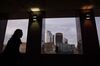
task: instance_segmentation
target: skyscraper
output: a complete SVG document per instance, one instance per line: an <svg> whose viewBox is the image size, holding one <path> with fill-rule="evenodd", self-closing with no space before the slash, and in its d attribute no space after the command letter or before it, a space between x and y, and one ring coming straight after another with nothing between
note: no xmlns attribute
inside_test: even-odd
<svg viewBox="0 0 100 66"><path fill-rule="evenodd" d="M47 43L53 43L54 42L53 35L51 32L52 31L47 31Z"/></svg>
<svg viewBox="0 0 100 66"><path fill-rule="evenodd" d="M56 45L58 43L63 43L63 34L61 33L56 33L56 39L55 37L56 41Z"/></svg>

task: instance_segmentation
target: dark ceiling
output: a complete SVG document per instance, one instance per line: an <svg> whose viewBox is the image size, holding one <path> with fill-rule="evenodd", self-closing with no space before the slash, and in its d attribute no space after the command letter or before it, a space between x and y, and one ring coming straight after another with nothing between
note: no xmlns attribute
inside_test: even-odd
<svg viewBox="0 0 100 66"><path fill-rule="evenodd" d="M10 18L27 18L28 16L27 12L31 10L29 9L33 7L38 7L46 11L46 17L60 17L71 16L75 16L75 12L76 13L78 9L80 9L81 6L85 3L89 1L92 1L90 0L0 0L0 14L2 15L6 15ZM94 7L95 13L95 15L98 16L100 15L100 7L99 0L92 0L93 5L94 3L95 9Z"/></svg>

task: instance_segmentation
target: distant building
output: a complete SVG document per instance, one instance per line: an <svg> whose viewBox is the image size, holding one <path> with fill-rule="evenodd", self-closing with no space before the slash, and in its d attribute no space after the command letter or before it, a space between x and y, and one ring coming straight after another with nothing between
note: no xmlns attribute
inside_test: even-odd
<svg viewBox="0 0 100 66"><path fill-rule="evenodd" d="M63 43L63 34L61 33L56 33L55 41L57 46L59 47L59 45Z"/></svg>
<svg viewBox="0 0 100 66"><path fill-rule="evenodd" d="M41 45L41 53L44 54L55 54L56 52L55 53L56 46L54 44L54 35L50 32L52 31L47 31L46 36L46 41L43 45L42 47Z"/></svg>
<svg viewBox="0 0 100 66"><path fill-rule="evenodd" d="M74 52L74 54L79 54L78 49L79 48L75 47Z"/></svg>
<svg viewBox="0 0 100 66"><path fill-rule="evenodd" d="M54 44L50 43L45 43L44 46L43 50L44 48L44 54L56 54L55 49L56 51L56 46Z"/></svg>
<svg viewBox="0 0 100 66"><path fill-rule="evenodd" d="M48 42L53 43L54 42L53 33L52 35L51 31L47 31L47 43L50 43Z"/></svg>
<svg viewBox="0 0 100 66"><path fill-rule="evenodd" d="M66 54L74 54L75 45L67 44L68 45L64 44L63 43L63 48L62 52Z"/></svg>
<svg viewBox="0 0 100 66"><path fill-rule="evenodd" d="M41 48L41 54L42 54L46 53L44 51L44 45L42 45Z"/></svg>
<svg viewBox="0 0 100 66"><path fill-rule="evenodd" d="M74 54L75 47L74 43L73 45L71 44L60 44L60 46L58 48L58 54Z"/></svg>
<svg viewBox="0 0 100 66"><path fill-rule="evenodd" d="M54 40L54 34L53 37L53 45L55 43Z"/></svg>
<svg viewBox="0 0 100 66"><path fill-rule="evenodd" d="M82 42L83 41L79 40L78 43L77 47L79 54L82 54L83 53Z"/></svg>

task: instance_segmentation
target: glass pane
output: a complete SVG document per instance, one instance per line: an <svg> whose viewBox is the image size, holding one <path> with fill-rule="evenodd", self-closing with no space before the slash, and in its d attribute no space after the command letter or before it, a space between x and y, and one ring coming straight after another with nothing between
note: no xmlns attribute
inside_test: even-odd
<svg viewBox="0 0 100 66"><path fill-rule="evenodd" d="M100 17L95 17L97 30L99 42L100 45Z"/></svg>
<svg viewBox="0 0 100 66"><path fill-rule="evenodd" d="M19 51L19 52L24 53L26 52L26 46L27 38L28 24L29 20L27 19L17 19L15 20L8 20L7 26L6 29L5 37L4 41L3 45L4 44L3 50L6 48L8 40L11 38L14 33L16 29L21 29L23 33L23 35L21 39L22 44L20 44Z"/></svg>
<svg viewBox="0 0 100 66"><path fill-rule="evenodd" d="M74 18L44 18L43 20L43 24L42 27L43 25L42 30L42 39L41 50L41 54L78 54L77 47L77 43L78 45L77 40L77 36L76 23L76 19Z"/></svg>

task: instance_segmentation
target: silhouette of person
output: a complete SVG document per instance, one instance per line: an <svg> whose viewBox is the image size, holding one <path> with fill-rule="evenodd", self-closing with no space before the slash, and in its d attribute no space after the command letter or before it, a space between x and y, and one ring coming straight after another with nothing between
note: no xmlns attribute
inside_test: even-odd
<svg viewBox="0 0 100 66"><path fill-rule="evenodd" d="M4 51L4 55L6 58L6 60L12 61L16 60L19 55L19 48L20 44L22 44L20 37L21 38L23 34L23 33L21 29L16 29L14 33L11 38L10 38Z"/></svg>

